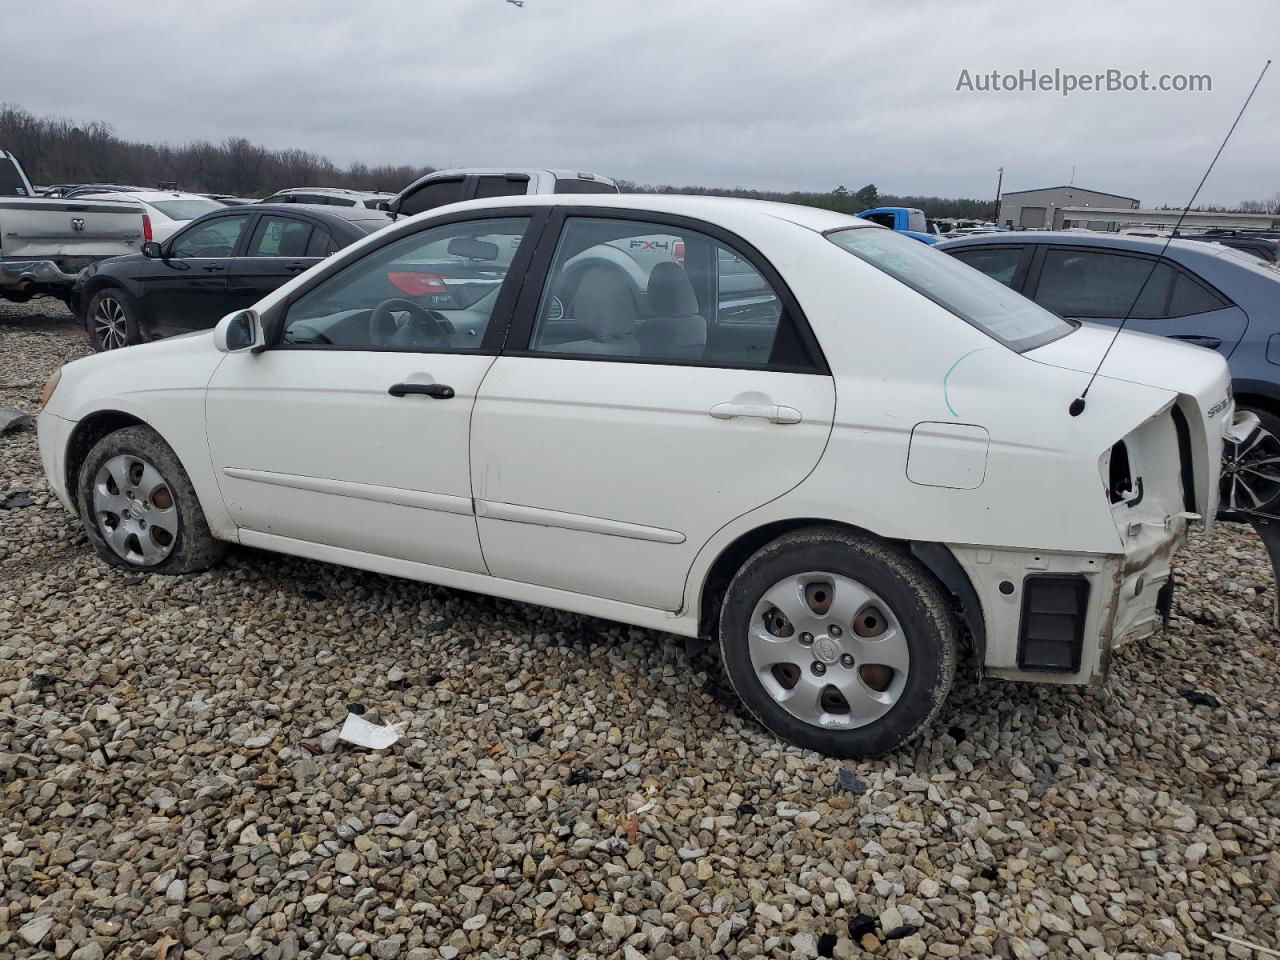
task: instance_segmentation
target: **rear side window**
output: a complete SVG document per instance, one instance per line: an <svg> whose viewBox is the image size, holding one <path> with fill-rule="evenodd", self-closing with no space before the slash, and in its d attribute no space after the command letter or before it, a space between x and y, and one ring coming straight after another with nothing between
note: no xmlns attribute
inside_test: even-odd
<svg viewBox="0 0 1280 960"><path fill-rule="evenodd" d="M308 222L280 216L264 216L260 221L250 244L248 255L254 257L288 257L299 258L307 256L312 227Z"/></svg>
<svg viewBox="0 0 1280 960"><path fill-rule="evenodd" d="M1123 318L1133 305L1131 316L1136 319L1152 319L1167 316L1165 309L1176 272L1166 263L1157 264L1153 272L1151 259L1107 252L1067 248L1052 248L1046 252L1034 300L1060 316L1076 318Z"/></svg>
<svg viewBox="0 0 1280 960"><path fill-rule="evenodd" d="M864 227L843 228L826 234L829 239L855 256L869 263L1010 348L1021 352L1035 348L1070 333L1073 326L1017 293L944 253L900 233Z"/></svg>
<svg viewBox="0 0 1280 960"><path fill-rule="evenodd" d="M557 179L554 190L558 194L603 194L610 193L615 194L620 192L615 185L598 180L574 179Z"/></svg>
<svg viewBox="0 0 1280 960"><path fill-rule="evenodd" d="M429 182L406 197L399 206L399 214L406 216L411 216L448 204L460 201L463 197L464 181L460 178Z"/></svg>
<svg viewBox="0 0 1280 960"><path fill-rule="evenodd" d="M1019 245L1006 245L1001 247L980 249L963 248L949 253L956 258L1008 287L1012 287L1022 259L1024 248Z"/></svg>
<svg viewBox="0 0 1280 960"><path fill-rule="evenodd" d="M307 250L307 257L324 258L336 252L340 247L327 232L321 228L315 228L311 234Z"/></svg>
<svg viewBox="0 0 1280 960"><path fill-rule="evenodd" d="M483 198L526 194L528 190L528 177L482 176L477 178L476 185L475 198Z"/></svg>
<svg viewBox="0 0 1280 960"><path fill-rule="evenodd" d="M1179 272L1175 279L1167 315L1171 317L1191 316L1224 308L1230 304L1214 292L1208 289L1185 274Z"/></svg>
<svg viewBox="0 0 1280 960"><path fill-rule="evenodd" d="M567 219L542 296L529 348L538 353L589 360L627 360L657 363L688 363L739 368L766 367L806 370L814 365L778 292L741 253L720 240L686 227L639 221L574 217Z"/></svg>

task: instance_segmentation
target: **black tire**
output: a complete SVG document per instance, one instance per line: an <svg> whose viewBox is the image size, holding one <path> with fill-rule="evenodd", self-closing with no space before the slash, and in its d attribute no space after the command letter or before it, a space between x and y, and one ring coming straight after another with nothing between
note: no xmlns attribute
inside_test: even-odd
<svg viewBox="0 0 1280 960"><path fill-rule="evenodd" d="M789 533L758 550L740 569L727 587L719 619L719 639L723 661L732 685L747 708L767 728L785 741L837 758L875 757L898 747L931 723L939 713L953 683L957 654L956 627L944 593L928 572L905 551L872 537L837 528L815 527ZM886 713L862 726L834 729L804 721L785 709L767 690L751 661L748 632L766 593L789 578L817 571L851 580L885 602L905 638L910 660L896 700ZM837 662L827 670L843 669Z"/></svg>
<svg viewBox="0 0 1280 960"><path fill-rule="evenodd" d="M1280 511L1280 469L1270 464L1263 466L1261 473L1236 473L1232 469L1233 461L1239 458L1243 466L1257 460L1265 460L1280 456L1280 417L1265 409L1243 403L1237 410L1254 413L1258 417L1261 430L1268 434L1255 445L1249 440L1238 447L1245 452L1241 455L1235 444L1228 440L1224 443L1220 501L1218 519L1230 522L1248 522L1251 515L1257 513L1273 515ZM1250 491L1262 501L1260 505L1254 507L1251 497L1237 485L1237 478L1246 480ZM1251 509L1232 509L1233 497L1237 505ZM1269 483L1264 474L1275 478Z"/></svg>
<svg viewBox="0 0 1280 960"><path fill-rule="evenodd" d="M133 426L108 434L91 448L81 467L77 481L76 500L87 535L101 557L110 564L130 570L177 575L197 572L217 563L228 547L211 534L197 496L188 476L172 449L154 430L145 426ZM101 514L95 508L95 484L106 464L122 456L137 459L158 471L169 493L164 503L157 496L156 507L166 509L171 506L176 512L175 530L167 543L156 548L168 551L158 562L148 562L143 558L132 560L116 551L106 539L112 532L111 514Z"/></svg>
<svg viewBox="0 0 1280 960"><path fill-rule="evenodd" d="M140 307L135 298L121 288L112 286L97 291L87 302L82 319L91 345L96 353L142 343L144 339L138 321ZM107 318L116 316L117 312L122 319L113 322Z"/></svg>

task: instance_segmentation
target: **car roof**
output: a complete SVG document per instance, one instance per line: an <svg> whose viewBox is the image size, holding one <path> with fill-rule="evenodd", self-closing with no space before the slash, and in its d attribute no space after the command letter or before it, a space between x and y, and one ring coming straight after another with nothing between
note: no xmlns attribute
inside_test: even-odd
<svg viewBox="0 0 1280 960"><path fill-rule="evenodd" d="M424 179L445 176L503 176L507 175L518 176L526 176L543 173L550 174L557 179L580 179L600 182L611 185L617 185L611 178L588 172L565 168L496 167L463 167L435 170L419 179L416 183Z"/></svg>
<svg viewBox="0 0 1280 960"><path fill-rule="evenodd" d="M972 235L944 240L936 246L943 249L1000 244L1045 244L1101 247L1153 254L1159 254L1165 247L1166 238L1107 233L1091 231L1020 231ZM1183 239L1171 239L1169 243L1169 251L1202 255L1215 253L1212 245Z"/></svg>
<svg viewBox="0 0 1280 960"><path fill-rule="evenodd" d="M390 197L395 195L380 191L369 191L330 187L307 187L293 187L285 188L275 191L272 195L302 192L351 197Z"/></svg>
<svg viewBox="0 0 1280 960"><path fill-rule="evenodd" d="M370 208L354 207L339 207L323 204L293 203L260 203L248 205L234 206L223 208L229 212L242 214L260 212L287 214L302 212L312 216L327 217L337 220L352 221L360 221L382 219L390 223L390 216L385 212ZM253 209L244 209L249 205Z"/></svg>
<svg viewBox="0 0 1280 960"><path fill-rule="evenodd" d="M752 216L785 221L819 232L846 227L886 229L849 215L810 206L744 198L672 194L635 193L631 194L600 193L596 194L530 194L469 200L432 209L417 216L428 217L447 209L451 211L458 210L517 207L573 206L630 209L687 216L714 222L720 216Z"/></svg>
<svg viewBox="0 0 1280 960"><path fill-rule="evenodd" d="M131 190L118 190L114 191L105 191L100 197L104 199L133 199L145 202L150 202L174 199L197 199L204 200L211 199L200 194L179 191ZM86 199L94 198L94 195L86 194L81 196Z"/></svg>

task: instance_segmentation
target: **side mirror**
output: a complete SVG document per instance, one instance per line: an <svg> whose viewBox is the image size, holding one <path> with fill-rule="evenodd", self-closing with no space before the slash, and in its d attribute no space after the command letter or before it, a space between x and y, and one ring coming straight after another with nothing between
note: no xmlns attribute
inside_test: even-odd
<svg viewBox="0 0 1280 960"><path fill-rule="evenodd" d="M391 205L390 201L383 200L377 202L375 206L377 210L385 212L391 211Z"/></svg>
<svg viewBox="0 0 1280 960"><path fill-rule="evenodd" d="M219 352L228 353L265 348L265 335L259 315L252 308L232 313L222 318L214 329L214 343Z"/></svg>
<svg viewBox="0 0 1280 960"><path fill-rule="evenodd" d="M141 252L144 257L151 259L157 259L162 257L162 249L160 243L153 241L146 241L141 248Z"/></svg>

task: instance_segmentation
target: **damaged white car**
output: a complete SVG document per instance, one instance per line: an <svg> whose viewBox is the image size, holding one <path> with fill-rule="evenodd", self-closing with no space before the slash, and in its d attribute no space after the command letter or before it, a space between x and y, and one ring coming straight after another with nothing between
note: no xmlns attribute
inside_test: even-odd
<svg viewBox="0 0 1280 960"><path fill-rule="evenodd" d="M1078 417L1067 414L1112 334L1066 322L954 259L865 221L806 207L696 196L548 196L500 197L447 206L371 235L204 333L77 360L50 378L38 427L47 479L107 561L131 569L183 574L213 564L229 542L570 610L691 637L717 637L731 682L752 713L783 739L836 756L874 755L897 746L936 717L952 685L962 644L971 644L984 673L1013 680L1084 683L1102 680L1117 644L1152 633L1172 600L1171 559L1192 519L1214 516L1223 438L1234 422L1226 363L1218 354L1156 338L1122 333ZM617 250L637 250L639 271L618 266Z"/></svg>

